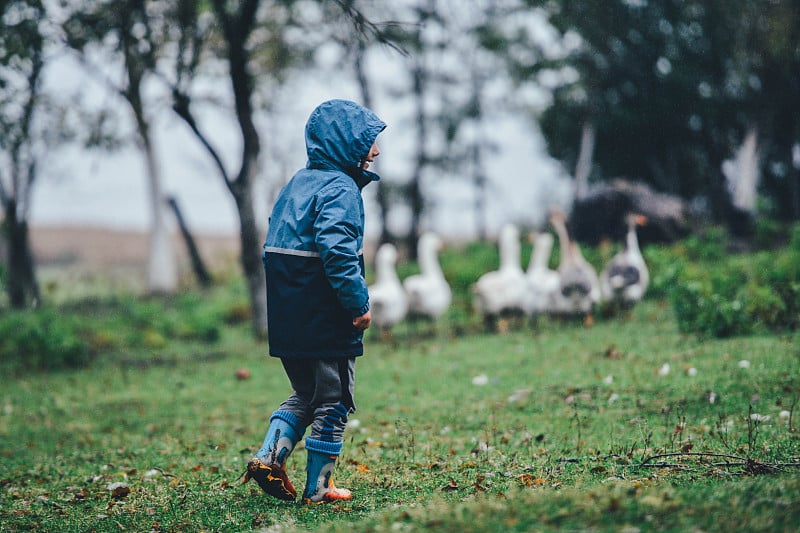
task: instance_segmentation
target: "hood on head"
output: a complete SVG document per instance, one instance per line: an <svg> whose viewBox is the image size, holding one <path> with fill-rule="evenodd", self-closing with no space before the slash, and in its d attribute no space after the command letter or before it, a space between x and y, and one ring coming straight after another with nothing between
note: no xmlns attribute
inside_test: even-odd
<svg viewBox="0 0 800 533"><path fill-rule="evenodd" d="M311 114L306 125L305 134L308 159L307 168L342 170L352 177L362 186L369 182L379 179L377 174L361 169L361 164L381 131L387 126L374 112L354 102L346 100L329 100L319 105Z"/></svg>

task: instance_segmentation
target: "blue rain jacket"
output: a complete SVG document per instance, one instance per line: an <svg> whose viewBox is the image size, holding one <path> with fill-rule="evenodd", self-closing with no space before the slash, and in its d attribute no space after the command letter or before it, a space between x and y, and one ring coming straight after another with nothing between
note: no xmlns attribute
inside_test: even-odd
<svg viewBox="0 0 800 533"><path fill-rule="evenodd" d="M348 358L363 355L363 332L352 326L352 319L369 311L367 286L364 276L363 242L364 230L364 211L361 190L367 183L379 180L378 175L360 167L379 133L387 126L373 112L353 102L342 100L332 100L323 103L312 112L306 125L305 134L308 161L305 168L298 171L280 192L271 215L263 256L267 286L269 354L283 358Z"/></svg>

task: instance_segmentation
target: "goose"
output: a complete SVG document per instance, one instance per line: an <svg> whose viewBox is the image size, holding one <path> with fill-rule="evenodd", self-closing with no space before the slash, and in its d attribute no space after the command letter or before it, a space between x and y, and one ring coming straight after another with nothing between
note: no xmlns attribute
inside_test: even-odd
<svg viewBox="0 0 800 533"><path fill-rule="evenodd" d="M408 303L405 291L399 279L395 268L398 255L397 249L392 243L384 243L379 247L375 257L375 268L376 276L375 283L368 287L372 321L380 332L382 338L386 339L392 327L399 323L405 318L408 308Z"/></svg>
<svg viewBox="0 0 800 533"><path fill-rule="evenodd" d="M627 231L624 246L611 260L601 274L601 288L604 300L620 306L624 309L630 308L643 298L649 282L649 273L639 247L636 226L646 224L646 219L643 215L629 214L626 218Z"/></svg>
<svg viewBox="0 0 800 533"><path fill-rule="evenodd" d="M418 259L421 273L407 277L402 281L408 300L408 313L410 318L424 318L430 320L437 320L449 307L452 297L451 289L443 274L438 259L438 251L442 245L441 239L435 234L431 232L426 232L418 239Z"/></svg>
<svg viewBox="0 0 800 533"><path fill-rule="evenodd" d="M566 216L560 210L551 210L550 221L558 235L560 246L560 261L558 269L560 279L554 312L561 314L590 314L596 304L600 301L601 295L599 280L596 271L583 257L578 244L570 239L566 224Z"/></svg>
<svg viewBox="0 0 800 533"><path fill-rule="evenodd" d="M553 238L551 234L546 232L532 233L529 238L534 247L526 273L527 287L525 301L525 311L530 317L553 310L560 287L560 277L557 271L550 269L548 265L553 245Z"/></svg>
<svg viewBox="0 0 800 533"><path fill-rule="evenodd" d="M501 229L498 241L500 260L499 270L483 273L472 287L474 307L483 317L486 324L491 325L498 317L508 314L522 314L524 309L527 281L525 274L521 266L520 257L519 229L514 224L505 224Z"/></svg>

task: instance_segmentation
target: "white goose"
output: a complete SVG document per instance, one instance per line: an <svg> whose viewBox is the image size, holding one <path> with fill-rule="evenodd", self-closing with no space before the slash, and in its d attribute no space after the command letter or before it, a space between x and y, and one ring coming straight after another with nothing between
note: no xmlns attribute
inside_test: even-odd
<svg viewBox="0 0 800 533"><path fill-rule="evenodd" d="M566 225L566 216L560 210L551 210L550 221L557 233L560 245L560 262L558 268L560 279L559 291L556 296L555 312L561 314L588 314L592 312L595 305L600 301L601 295L599 280L596 271L583 257L578 244L570 239Z"/></svg>
<svg viewBox="0 0 800 533"><path fill-rule="evenodd" d="M482 274L472 287L474 308L482 315L487 324L491 324L498 317L505 314L521 314L524 310L527 280L521 265L520 254L519 230L512 224L505 224L501 229L498 242L500 261L499 269Z"/></svg>
<svg viewBox="0 0 800 533"><path fill-rule="evenodd" d="M527 286L525 305L525 311L530 317L554 310L560 288L560 277L557 271L550 269L548 265L553 245L553 238L551 234L546 232L530 234L530 240L533 245L532 255L526 272Z"/></svg>
<svg viewBox="0 0 800 533"><path fill-rule="evenodd" d="M623 308L630 308L643 298L649 283L649 273L639 247L636 228L637 225L642 225L647 221L643 215L630 214L626 216L627 232L624 247L611 260L601 274L601 288L604 299L611 303L619 305Z"/></svg>
<svg viewBox="0 0 800 533"><path fill-rule="evenodd" d="M438 250L442 247L442 242L438 236L431 232L426 232L418 239L418 259L421 273L404 278L403 284L408 300L408 308L409 316L434 320L441 316L448 309L452 298L451 289L444 276L438 260Z"/></svg>
<svg viewBox="0 0 800 533"><path fill-rule="evenodd" d="M385 243L379 247L375 257L375 268L376 276L375 283L368 287L371 312L373 322L380 332L382 337L386 337L391 329L405 318L408 308L408 303L405 291L396 273L397 249L392 243Z"/></svg>

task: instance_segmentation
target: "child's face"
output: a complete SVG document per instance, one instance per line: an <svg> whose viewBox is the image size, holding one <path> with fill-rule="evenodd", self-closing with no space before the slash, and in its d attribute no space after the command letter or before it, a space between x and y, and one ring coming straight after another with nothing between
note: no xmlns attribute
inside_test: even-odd
<svg viewBox="0 0 800 533"><path fill-rule="evenodd" d="M369 163L374 161L374 158L380 154L380 151L377 145L377 141L373 143L373 144L362 165L362 169L366 170L369 166Z"/></svg>

